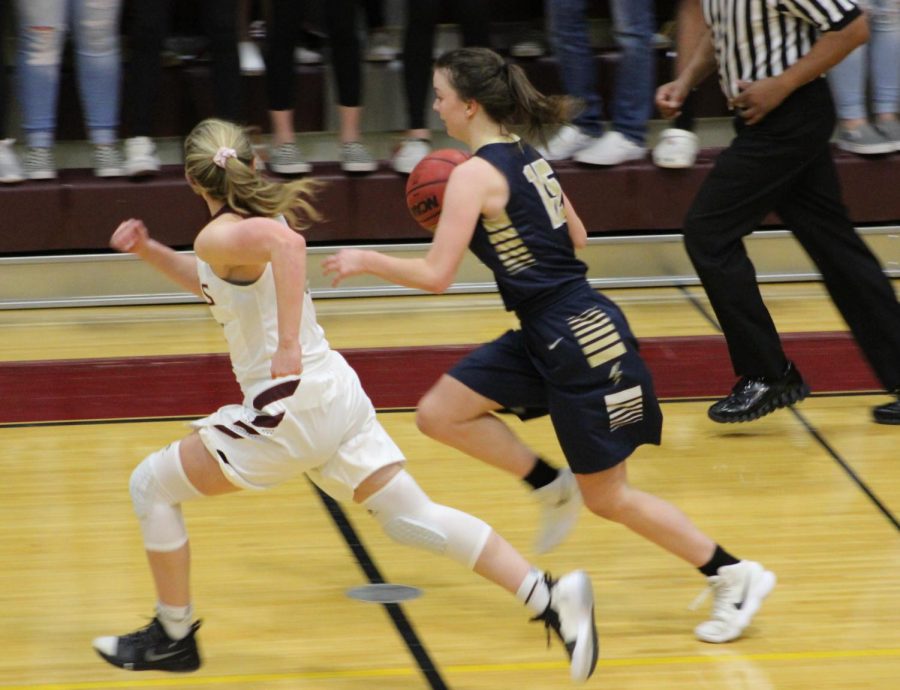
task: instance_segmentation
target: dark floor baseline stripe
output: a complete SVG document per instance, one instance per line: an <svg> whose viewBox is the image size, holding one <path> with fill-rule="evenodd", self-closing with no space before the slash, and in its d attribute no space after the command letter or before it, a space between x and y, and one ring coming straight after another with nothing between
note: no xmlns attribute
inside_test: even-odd
<svg viewBox="0 0 900 690"><path fill-rule="evenodd" d="M405 614L401 606L395 603L385 603L384 606L426 679L433 690L449 690L447 686ZM338 503L311 482L364 573L371 583L378 584L385 582L377 567L372 560L346 515Z"/></svg>
<svg viewBox="0 0 900 690"><path fill-rule="evenodd" d="M879 510L893 525L900 532L900 522L860 477L856 473L850 465L831 446L811 423L797 410L793 407L789 407L790 410L816 440L831 456L857 486L863 491Z"/></svg>

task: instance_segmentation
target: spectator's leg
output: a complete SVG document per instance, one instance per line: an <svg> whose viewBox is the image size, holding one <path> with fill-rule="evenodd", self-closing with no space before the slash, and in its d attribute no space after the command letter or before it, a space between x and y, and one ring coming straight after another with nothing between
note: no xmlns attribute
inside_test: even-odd
<svg viewBox="0 0 900 690"><path fill-rule="evenodd" d="M342 143L358 141L360 136L362 77L360 44L357 30L357 4L355 0L329 0L326 4L326 23L331 49L331 60L337 89L341 131L340 136Z"/></svg>
<svg viewBox="0 0 900 690"><path fill-rule="evenodd" d="M489 4L481 0L458 0L455 4L456 18L461 26L463 45L469 47L473 46L490 47L490 21Z"/></svg>
<svg viewBox="0 0 900 690"><path fill-rule="evenodd" d="M583 103L583 108L573 120L573 124L583 133L593 137L599 137L603 132L601 121L601 101L597 88L597 76L594 56L587 25L586 0L547 0L546 8L551 44L558 61L561 79L566 93Z"/></svg>
<svg viewBox="0 0 900 690"><path fill-rule="evenodd" d="M130 26L128 31L130 52L127 90L129 107L131 114L131 135L137 137L151 137L153 133L154 116L159 103L160 84L162 69L161 54L169 20L170 0L129 0L131 17Z"/></svg>
<svg viewBox="0 0 900 690"><path fill-rule="evenodd" d="M0 0L0 140L5 139L7 135L8 111L10 102L8 94L8 81L7 76L6 53L3 47L5 47L5 36L7 24L7 14L9 10L8 4L6 0Z"/></svg>
<svg viewBox="0 0 900 690"><path fill-rule="evenodd" d="M871 31L869 43L870 59L869 67L871 76L872 92L872 111L878 121L896 120L900 109L900 4L895 0L873 0L870 16Z"/></svg>
<svg viewBox="0 0 900 690"><path fill-rule="evenodd" d="M621 51L616 73L614 92L614 101L611 106L613 124L614 128L634 143L643 146L646 139L647 123L653 113L653 98L656 81L656 59L653 43L656 26L653 0L610 0L616 41Z"/></svg>
<svg viewBox="0 0 900 690"><path fill-rule="evenodd" d="M239 123L242 118L241 79L240 65L238 53L237 0L204 0L203 9L203 21L210 40L213 63L213 82L216 116Z"/></svg>
<svg viewBox="0 0 900 690"><path fill-rule="evenodd" d="M403 53L404 82L407 100L407 110L411 137L429 138L429 131L426 126L425 109L427 96L431 91L431 79L437 15L439 4L438 0L407 0L406 6L407 12Z"/></svg>
<svg viewBox="0 0 900 690"><path fill-rule="evenodd" d="M121 58L119 35L121 0L96 0L92 2L72 2L72 23L80 98L90 139L94 145L113 145L118 137L121 78Z"/></svg>

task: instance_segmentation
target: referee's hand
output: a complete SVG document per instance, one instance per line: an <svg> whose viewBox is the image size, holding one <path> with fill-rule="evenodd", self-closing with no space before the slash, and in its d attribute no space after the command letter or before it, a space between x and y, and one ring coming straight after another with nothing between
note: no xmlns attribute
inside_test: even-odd
<svg viewBox="0 0 900 690"><path fill-rule="evenodd" d="M677 80L662 85L656 90L655 101L656 105L660 113L663 117L668 119L673 118L679 115L683 104L687 96L688 90Z"/></svg>
<svg viewBox="0 0 900 690"><path fill-rule="evenodd" d="M732 104L739 116L743 118L748 125L754 125L761 121L770 112L779 106L790 93L791 89L785 84L784 80L778 77L771 77L752 82L739 81L737 85L739 89L739 95L732 100Z"/></svg>

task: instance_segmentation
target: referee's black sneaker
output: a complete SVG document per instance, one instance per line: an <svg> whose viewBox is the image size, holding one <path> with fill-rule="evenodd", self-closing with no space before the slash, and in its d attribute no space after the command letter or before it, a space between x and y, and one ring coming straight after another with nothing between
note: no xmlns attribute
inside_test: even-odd
<svg viewBox="0 0 900 690"><path fill-rule="evenodd" d="M104 659L112 665L128 670L153 670L175 672L188 672L197 670L202 665L195 636L197 630L200 626L200 621L193 623L187 636L180 640L172 640L167 634L158 619L154 618L147 626L133 633L121 636L97 637L93 642L94 649Z"/></svg>
<svg viewBox="0 0 900 690"><path fill-rule="evenodd" d="M900 389L896 389L893 393L898 398L894 402L885 404L874 408L873 413L874 421L881 424L900 425Z"/></svg>
<svg viewBox="0 0 900 690"><path fill-rule="evenodd" d="M789 362L783 376L776 379L760 377L743 377L737 382L729 396L713 404L708 411L708 415L713 421L721 423L746 422L755 420L776 410L803 400L810 392L793 363Z"/></svg>

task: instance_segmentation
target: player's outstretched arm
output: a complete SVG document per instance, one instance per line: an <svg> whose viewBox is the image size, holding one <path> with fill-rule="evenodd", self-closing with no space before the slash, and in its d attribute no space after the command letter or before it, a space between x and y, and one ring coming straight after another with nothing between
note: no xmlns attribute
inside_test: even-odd
<svg viewBox="0 0 900 690"><path fill-rule="evenodd" d="M152 266L181 287L199 297L203 296L198 280L196 258L193 256L179 253L149 237L149 233L142 220L136 219L129 219L122 222L114 232L110 240L110 246L120 252L134 254Z"/></svg>

